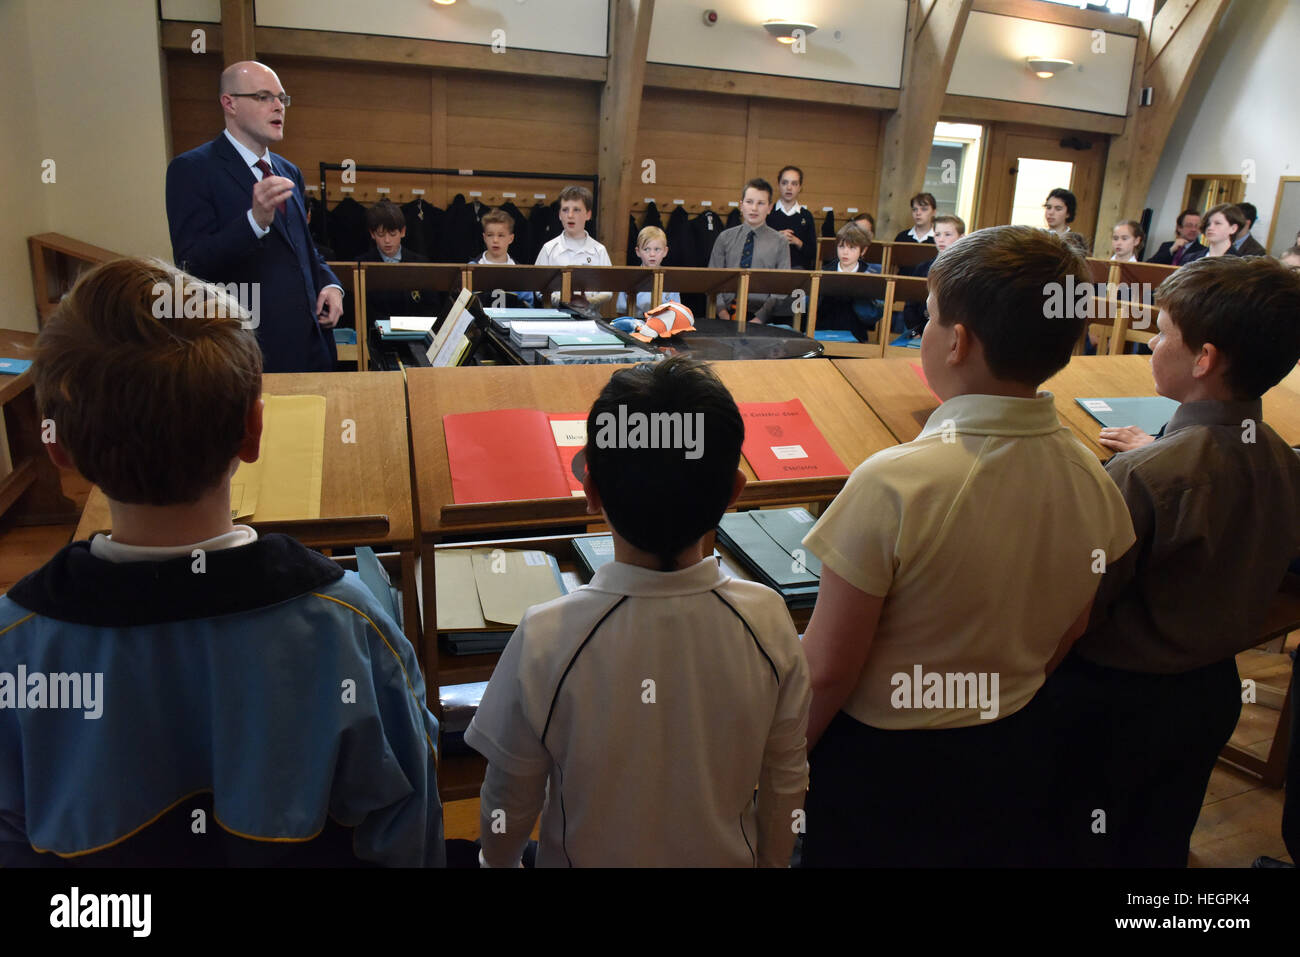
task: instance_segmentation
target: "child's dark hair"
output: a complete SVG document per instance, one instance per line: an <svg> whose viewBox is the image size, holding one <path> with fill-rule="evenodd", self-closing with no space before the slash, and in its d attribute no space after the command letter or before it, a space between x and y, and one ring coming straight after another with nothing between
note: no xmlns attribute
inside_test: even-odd
<svg viewBox="0 0 1300 957"><path fill-rule="evenodd" d="M1027 226L1000 226L973 231L934 260L928 283L937 301L939 322L945 327L959 321L981 342L989 370L1000 379L1036 386L1068 364L1075 344L1081 338L1087 318L1076 307L1067 276L1074 275L1074 290L1092 283L1087 261L1074 247L1059 240L1054 234ZM1048 309L1053 298L1062 309Z"/></svg>
<svg viewBox="0 0 1300 957"><path fill-rule="evenodd" d="M1257 399L1286 376L1300 358L1300 275L1269 257L1224 257L1206 257L1181 267L1161 283L1155 293L1155 304L1177 327L1187 348L1195 353L1208 342L1228 360L1224 380L1238 399Z"/></svg>
<svg viewBox="0 0 1300 957"><path fill-rule="evenodd" d="M367 229L370 233L381 229L385 231L399 231L406 228L405 219L401 209L389 200L384 199L371 206L366 212L366 219Z"/></svg>
<svg viewBox="0 0 1300 957"><path fill-rule="evenodd" d="M730 501L744 436L744 423L729 391L707 365L683 355L615 372L594 403L588 415L587 468L612 527L633 546L658 557L663 571L673 571L676 556L717 526ZM682 427L693 429L695 449L631 447L610 426L635 420L638 412L650 422L668 423L668 418L650 419L651 415L679 414Z"/></svg>
<svg viewBox="0 0 1300 957"><path fill-rule="evenodd" d="M753 178L746 182L742 190L742 200L746 191L752 188L762 192L766 192L770 203L773 196L773 187L769 182L761 178Z"/></svg>
<svg viewBox="0 0 1300 957"><path fill-rule="evenodd" d="M1046 200L1059 199L1065 204L1067 213L1066 218L1066 224L1074 222L1077 210L1077 198L1070 190L1063 188L1057 188L1050 191Z"/></svg>

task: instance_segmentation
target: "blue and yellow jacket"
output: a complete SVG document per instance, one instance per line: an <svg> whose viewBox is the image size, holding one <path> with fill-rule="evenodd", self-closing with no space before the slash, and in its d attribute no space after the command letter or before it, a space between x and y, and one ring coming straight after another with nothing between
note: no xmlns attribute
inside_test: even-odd
<svg viewBox="0 0 1300 957"><path fill-rule="evenodd" d="M442 866L445 857L435 764L436 720L428 709L414 650L356 575L283 535L268 535L251 544L205 554L202 563L188 559L117 564L93 557L88 542L74 542L0 598L0 865L348 865Z"/></svg>

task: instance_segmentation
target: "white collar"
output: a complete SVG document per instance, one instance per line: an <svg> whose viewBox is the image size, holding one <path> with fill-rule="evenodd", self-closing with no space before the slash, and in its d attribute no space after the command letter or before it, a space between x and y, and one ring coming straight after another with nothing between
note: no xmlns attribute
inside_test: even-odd
<svg viewBox="0 0 1300 957"><path fill-rule="evenodd" d="M391 257L387 255L380 249L376 246L381 258L384 263L401 263L401 253L402 249L400 245L396 256Z"/></svg>
<svg viewBox="0 0 1300 957"><path fill-rule="evenodd" d="M514 265L515 263L508 253L506 263L496 263L486 259L486 252L484 252L477 261L473 261L477 264L492 265Z"/></svg>
<svg viewBox="0 0 1300 957"><path fill-rule="evenodd" d="M223 131L228 140L232 144L247 166L252 167L256 166L259 160L266 160L270 166L270 152L269 147L264 150L263 154L259 156L239 141L227 129Z"/></svg>
<svg viewBox="0 0 1300 957"><path fill-rule="evenodd" d="M778 200L777 207L785 216L796 216L804 207L797 202L794 205L793 209L787 209L782 201Z"/></svg>
<svg viewBox="0 0 1300 957"><path fill-rule="evenodd" d="M860 266L855 265L854 269L845 269L842 264L837 260L837 272L856 272L861 271Z"/></svg>
<svg viewBox="0 0 1300 957"><path fill-rule="evenodd" d="M573 241L564 231L560 235L561 244L566 248L573 250L580 250L588 247L591 242L591 236L584 230L583 237L579 240Z"/></svg>
<svg viewBox="0 0 1300 957"><path fill-rule="evenodd" d="M107 561L119 563L146 561L161 561L181 557L191 557L193 550L212 551L242 546L256 542L258 537L255 530L245 525L235 525L230 532L194 544L177 546L138 546L114 542L110 535L99 534L92 539L90 549L92 556Z"/></svg>
<svg viewBox="0 0 1300 957"><path fill-rule="evenodd" d="M917 234L915 225L907 232L919 243L923 243L934 234L933 224L925 234Z"/></svg>

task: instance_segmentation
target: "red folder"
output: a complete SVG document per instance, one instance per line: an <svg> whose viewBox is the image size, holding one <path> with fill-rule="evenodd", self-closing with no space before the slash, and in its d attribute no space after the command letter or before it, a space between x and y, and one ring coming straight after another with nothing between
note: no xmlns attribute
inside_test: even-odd
<svg viewBox="0 0 1300 957"><path fill-rule="evenodd" d="M745 436L742 451L758 479L767 480L846 475L849 471L817 428L800 400L796 398L787 402L767 403L742 403L738 406L745 424Z"/></svg>
<svg viewBox="0 0 1300 957"><path fill-rule="evenodd" d="M573 473L574 459L581 450L580 446L558 448L550 420L586 419L584 414L549 414L535 410L508 409L482 412L444 415L443 420L454 499L457 504L569 497L582 486Z"/></svg>

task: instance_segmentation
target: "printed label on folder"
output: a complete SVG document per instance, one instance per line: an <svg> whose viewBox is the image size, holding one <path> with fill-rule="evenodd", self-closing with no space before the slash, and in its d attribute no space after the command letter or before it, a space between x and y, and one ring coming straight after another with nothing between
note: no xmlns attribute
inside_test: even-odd
<svg viewBox="0 0 1300 957"><path fill-rule="evenodd" d="M770 480L845 475L849 472L816 426L802 402L798 398L783 402L738 404L745 423L745 438L741 450L759 481Z"/></svg>
<svg viewBox="0 0 1300 957"><path fill-rule="evenodd" d="M1101 399L1079 399L1080 403L1091 412L1109 412L1113 411L1111 406Z"/></svg>
<svg viewBox="0 0 1300 957"><path fill-rule="evenodd" d="M801 445L786 445L784 446L772 446L770 451L779 459L800 459L809 457Z"/></svg>

